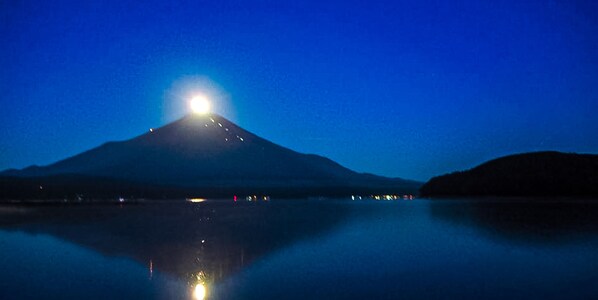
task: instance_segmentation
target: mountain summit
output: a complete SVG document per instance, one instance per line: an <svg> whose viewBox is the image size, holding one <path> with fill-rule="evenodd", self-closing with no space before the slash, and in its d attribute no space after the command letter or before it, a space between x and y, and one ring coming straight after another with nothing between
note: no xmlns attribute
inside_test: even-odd
<svg viewBox="0 0 598 300"><path fill-rule="evenodd" d="M214 114L206 115L190 115L164 126L129 140L118 142L110 142L85 152L47 166L40 167L34 166L19 170L3 171L2 176L37 178L60 176L76 176L103 178L118 181L191 189L201 195L203 190L211 190L210 194L228 194L240 189L244 191L258 191L264 193L280 191L291 193L295 191L307 192L310 188L314 192L328 194L332 188L335 194L343 190L350 193L383 189L388 192L413 192L419 184L411 181L381 177L369 174L356 173L324 157L308 154L302 154L272 143L243 129L221 116Z"/></svg>

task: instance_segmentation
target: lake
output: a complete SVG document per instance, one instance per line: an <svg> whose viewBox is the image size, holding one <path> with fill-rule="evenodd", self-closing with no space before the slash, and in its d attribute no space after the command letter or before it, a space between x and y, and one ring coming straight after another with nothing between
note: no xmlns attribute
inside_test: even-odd
<svg viewBox="0 0 598 300"><path fill-rule="evenodd" d="M212 200L196 203L177 201L139 204L0 206L0 299L318 299L505 299L598 299L598 207L598 203L571 200L566 204L553 201L495 200L428 200L424 199L391 201L359 200L273 200L256 202Z"/></svg>

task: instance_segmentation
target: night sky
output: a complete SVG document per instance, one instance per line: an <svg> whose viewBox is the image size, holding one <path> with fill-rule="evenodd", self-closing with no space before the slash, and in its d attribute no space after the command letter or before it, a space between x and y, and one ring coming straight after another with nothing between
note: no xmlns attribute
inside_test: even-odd
<svg viewBox="0 0 598 300"><path fill-rule="evenodd" d="M486 160L508 154L539 150L598 153L598 1L394 1L371 3L364 1L303 2L299 1L177 1L112 1L6 1L0 1L0 169L48 164L110 141L128 139L188 114L185 101L196 92L211 97L217 112L260 136L297 151L324 155L356 171L421 180L452 171L472 167Z"/></svg>

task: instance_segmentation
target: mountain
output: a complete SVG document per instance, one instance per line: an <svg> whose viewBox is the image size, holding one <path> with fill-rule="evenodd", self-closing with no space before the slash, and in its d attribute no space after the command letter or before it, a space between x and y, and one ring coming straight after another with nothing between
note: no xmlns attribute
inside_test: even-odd
<svg viewBox="0 0 598 300"><path fill-rule="evenodd" d="M526 196L531 197L560 196L571 196L594 197L598 196L598 155L554 152L535 152L508 156L489 161L470 170L448 174L432 178L420 188L420 193L424 196Z"/></svg>
<svg viewBox="0 0 598 300"><path fill-rule="evenodd" d="M218 114L187 116L177 121L129 140L109 143L47 166L34 166L19 170L8 170L0 174L12 184L28 186L27 180L44 178L48 182L60 183L62 189L76 190L78 185L88 187L80 192L92 190L98 192L103 189L93 185L93 181L102 182L104 192L116 187L115 193L124 190L130 192L140 189L169 190L162 193L165 198L170 194L221 195L232 195L240 192L262 194L293 194L310 195L384 191L389 192L415 192L420 185L416 182L399 179L394 179L354 172L324 157L308 154L302 154L272 143L241 128Z"/></svg>

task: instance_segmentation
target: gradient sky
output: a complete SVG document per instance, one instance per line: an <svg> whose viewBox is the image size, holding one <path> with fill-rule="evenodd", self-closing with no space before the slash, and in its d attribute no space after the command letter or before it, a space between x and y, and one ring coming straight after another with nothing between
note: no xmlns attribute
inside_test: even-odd
<svg viewBox="0 0 598 300"><path fill-rule="evenodd" d="M125 140L184 116L186 97L201 91L215 100L216 111L248 130L274 142L298 151L323 155L357 171L421 180L450 171L469 168L494 157L514 153L539 150L598 153L598 2L592 1L392 1L371 3L363 1L161 1L34 1L0 0L0 169L48 164L112 140Z"/></svg>

